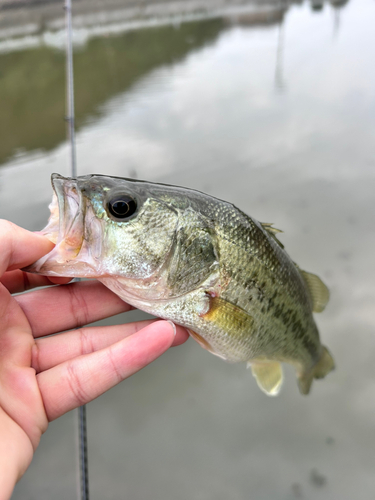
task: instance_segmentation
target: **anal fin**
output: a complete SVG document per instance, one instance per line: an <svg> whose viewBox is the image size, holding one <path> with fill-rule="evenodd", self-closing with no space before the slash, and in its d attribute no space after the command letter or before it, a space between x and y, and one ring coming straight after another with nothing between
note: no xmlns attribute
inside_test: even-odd
<svg viewBox="0 0 375 500"><path fill-rule="evenodd" d="M251 367L252 373L255 378L260 389L268 395L271 396L276 396L279 392L282 385L283 379L283 375L282 368L280 362L274 361L261 361L255 360L248 363L248 367L252 366Z"/></svg>

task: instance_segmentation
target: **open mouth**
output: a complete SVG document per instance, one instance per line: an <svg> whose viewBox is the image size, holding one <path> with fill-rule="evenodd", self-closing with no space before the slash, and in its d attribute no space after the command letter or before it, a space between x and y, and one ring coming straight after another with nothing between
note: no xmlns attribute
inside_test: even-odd
<svg viewBox="0 0 375 500"><path fill-rule="evenodd" d="M30 266L26 267L25 271L48 276L81 277L97 277L97 272L89 263L91 252L85 239L85 225L86 201L78 185L79 179L65 178L58 174L53 174L51 179L54 192L52 201L49 207L51 214L47 225L41 232L56 245L53 250Z"/></svg>
<svg viewBox="0 0 375 500"><path fill-rule="evenodd" d="M47 226L41 231L45 236L58 246L63 240L75 252L79 251L82 245L84 232L83 231L83 222L84 218L82 198L78 188L76 179L67 179L57 174L52 174L52 184L54 192L52 201L49 207L51 214Z"/></svg>

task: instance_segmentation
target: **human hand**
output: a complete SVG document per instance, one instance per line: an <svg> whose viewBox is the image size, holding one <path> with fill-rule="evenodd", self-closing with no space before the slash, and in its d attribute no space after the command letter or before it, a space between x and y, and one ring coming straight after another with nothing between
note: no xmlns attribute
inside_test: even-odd
<svg viewBox="0 0 375 500"><path fill-rule="evenodd" d="M28 467L43 432L47 429L48 423L69 411L90 401L153 361L171 346L183 343L188 337L187 331L166 321L144 321L116 326L88 327L63 333L50 337L45 336L81 326L132 309L99 282L87 281L39 290L16 296L11 295L34 287L68 283L68 278L48 278L23 272L19 269L30 264L53 249L53 244L42 235L29 232L6 221L0 221L0 500L9 499L15 484Z"/></svg>

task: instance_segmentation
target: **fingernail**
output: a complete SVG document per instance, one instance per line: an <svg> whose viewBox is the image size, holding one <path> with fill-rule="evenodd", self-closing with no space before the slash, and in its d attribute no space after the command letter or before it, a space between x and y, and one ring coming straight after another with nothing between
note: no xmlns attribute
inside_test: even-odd
<svg viewBox="0 0 375 500"><path fill-rule="evenodd" d="M167 320L170 325L172 326L174 334L174 337L176 337L176 326L172 321L168 320Z"/></svg>

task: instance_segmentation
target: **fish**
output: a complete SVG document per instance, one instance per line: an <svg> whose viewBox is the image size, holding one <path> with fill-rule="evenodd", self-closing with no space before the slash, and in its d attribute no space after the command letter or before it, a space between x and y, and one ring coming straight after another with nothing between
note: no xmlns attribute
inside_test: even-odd
<svg viewBox="0 0 375 500"><path fill-rule="evenodd" d="M48 224L41 232L55 244L53 250L25 269L40 275L90 278L97 279L125 301L146 312L183 326L204 349L229 362L244 362L250 368L260 389L272 397L279 393L283 380L282 362L294 366L300 394L308 394L313 380L325 377L335 366L330 352L321 343L313 312L323 311L329 299L329 290L318 276L300 269L289 256L277 236L280 231L270 223L262 223L247 215L231 203L192 189L164 184L96 174L73 178L52 174L53 196Z"/></svg>

